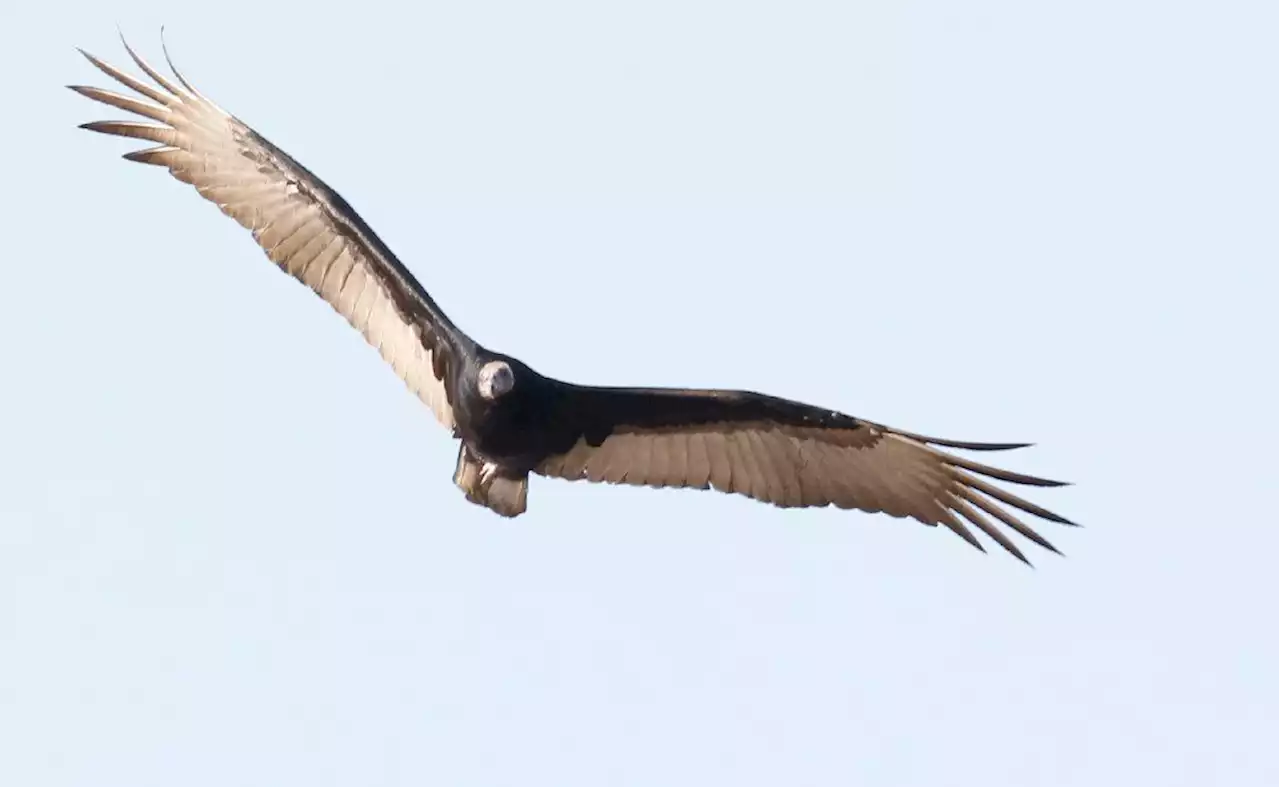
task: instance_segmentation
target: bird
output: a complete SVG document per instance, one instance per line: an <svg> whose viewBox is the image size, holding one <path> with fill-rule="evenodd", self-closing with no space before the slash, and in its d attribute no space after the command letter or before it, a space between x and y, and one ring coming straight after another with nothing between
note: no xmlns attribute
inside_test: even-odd
<svg viewBox="0 0 1280 787"><path fill-rule="evenodd" d="M78 49L90 63L133 94L80 85L67 86L82 96L132 114L134 119L87 122L79 128L154 144L123 155L126 160L164 168L250 232L272 263L315 293L357 330L459 443L453 481L468 501L508 518L526 512L530 475L596 483L707 490L739 495L782 508L834 508L877 513L948 529L978 550L987 551L970 525L1029 566L1029 559L1000 526L1053 553L1062 553L1018 515L1066 525L1075 523L994 483L1054 488L1068 484L1000 469L958 455L956 451L1001 451L1027 447L1029 443L979 443L928 437L826 408L751 391L579 385L545 376L516 358L482 346L454 324L427 291L344 198L288 154L196 90L173 65L162 34L163 55L171 77L151 66L120 36L125 50L150 83Z"/></svg>

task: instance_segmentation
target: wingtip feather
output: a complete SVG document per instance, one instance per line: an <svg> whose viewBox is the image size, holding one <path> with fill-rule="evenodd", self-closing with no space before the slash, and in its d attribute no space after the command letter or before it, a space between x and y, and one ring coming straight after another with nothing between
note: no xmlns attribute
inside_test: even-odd
<svg viewBox="0 0 1280 787"><path fill-rule="evenodd" d="M1034 443L1024 442L985 442L967 441L939 438L888 427L878 426L881 430L893 432L913 440L930 445L956 449L989 452L1015 450L1034 446Z"/></svg>
<svg viewBox="0 0 1280 787"><path fill-rule="evenodd" d="M193 95L207 101L205 97L188 82L179 70L174 63L167 46L167 42L164 35L165 29L162 24L160 33L162 52L166 62L171 71L185 89Z"/></svg>
<svg viewBox="0 0 1280 787"><path fill-rule="evenodd" d="M933 444L973 451L1007 451L1033 447L1036 443L1024 442L996 443L961 441L953 441L933 440Z"/></svg>
<svg viewBox="0 0 1280 787"><path fill-rule="evenodd" d="M974 535L958 518L950 509L942 509L940 519L942 524L977 550L985 554L986 550L980 541Z"/></svg>
<svg viewBox="0 0 1280 787"><path fill-rule="evenodd" d="M131 47L122 35L120 40L126 51L137 66L148 76L163 88L174 96L179 98L183 97L184 91L152 66Z"/></svg>

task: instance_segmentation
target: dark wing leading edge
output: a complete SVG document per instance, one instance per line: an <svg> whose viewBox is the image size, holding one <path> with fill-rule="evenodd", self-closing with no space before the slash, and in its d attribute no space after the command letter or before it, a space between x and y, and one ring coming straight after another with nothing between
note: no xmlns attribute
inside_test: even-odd
<svg viewBox="0 0 1280 787"><path fill-rule="evenodd" d="M992 519L1051 551L1059 551L1013 513L1014 509L1054 522L1073 524L1064 518L993 485L986 478L1033 486L1060 486L1065 484L989 467L940 450L934 446L986 451L1019 448L1022 444L963 443L916 435L800 403L746 392L662 389L591 388L562 384L555 408L556 427L565 431L562 451L542 461L534 470L549 477L661 487L713 488L786 507L834 506L913 518L926 524L946 526L979 550L984 549L963 521L967 520L1025 563L1027 559Z"/></svg>
<svg viewBox="0 0 1280 787"><path fill-rule="evenodd" d="M97 68L138 94L134 97L92 87L72 86L72 91L156 122L104 121L83 124L82 129L153 142L159 146L126 154L128 160L166 167L176 179L194 186L202 195L251 232L270 259L325 300L368 340L446 428L454 428L454 416L442 382L459 334L420 285L341 196L275 146L196 91L169 63L179 84L175 84L138 57L125 43L126 51L159 88L135 78L81 51Z"/></svg>

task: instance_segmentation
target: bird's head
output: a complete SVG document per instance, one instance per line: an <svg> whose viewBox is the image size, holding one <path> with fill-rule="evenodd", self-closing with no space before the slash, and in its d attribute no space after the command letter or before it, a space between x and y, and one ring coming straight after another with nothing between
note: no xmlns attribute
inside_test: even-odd
<svg viewBox="0 0 1280 787"><path fill-rule="evenodd" d="M494 360L483 365L478 373L477 384L478 390L482 398L489 401L494 401L511 390L515 382L515 376L510 364L502 360Z"/></svg>

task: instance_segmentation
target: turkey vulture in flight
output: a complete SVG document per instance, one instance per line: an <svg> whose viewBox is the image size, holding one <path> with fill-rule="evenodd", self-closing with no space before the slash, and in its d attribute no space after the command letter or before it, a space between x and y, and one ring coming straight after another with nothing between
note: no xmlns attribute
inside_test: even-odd
<svg viewBox="0 0 1280 787"><path fill-rule="evenodd" d="M529 473L566 479L664 487L712 488L785 507L836 507L910 517L928 525L943 525L982 551L965 519L1025 563L1026 557L992 519L1047 549L1058 550L1014 514L1015 510L1066 525L1070 521L991 483L989 479L1034 486L1059 486L1064 484L998 469L938 449L989 451L1017 448L1023 444L968 443L926 437L815 406L743 391L579 386L542 376L519 360L481 346L454 325L418 281L344 199L290 156L198 92L169 64L174 79L163 76L124 43L130 57L156 85L138 79L80 50L95 67L138 94L133 96L87 86L71 86L77 93L150 121L98 121L81 127L101 133L144 140L157 146L125 154L124 159L163 167L245 227L277 266L313 290L364 336L461 444L454 479L469 500L510 518L525 512Z"/></svg>

